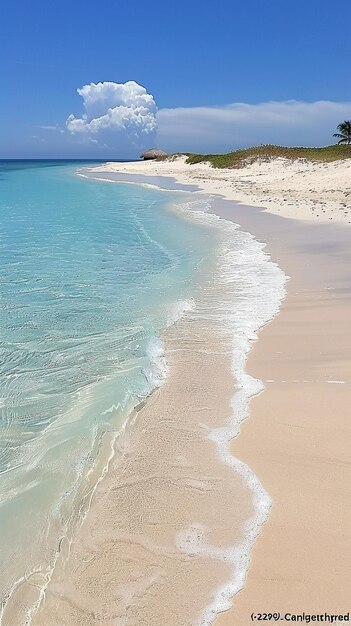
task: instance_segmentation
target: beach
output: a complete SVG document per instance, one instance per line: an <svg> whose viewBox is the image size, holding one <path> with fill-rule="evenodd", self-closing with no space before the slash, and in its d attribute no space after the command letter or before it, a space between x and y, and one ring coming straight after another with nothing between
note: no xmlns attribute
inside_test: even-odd
<svg viewBox="0 0 351 626"><path fill-rule="evenodd" d="M0 626L251 626L255 624L351 624L351 100L347 71L351 39L340 31L351 10L346 0L298 2L143 2L41 2L3 2L1 45L3 50L0 155Z"/></svg>
<svg viewBox="0 0 351 626"><path fill-rule="evenodd" d="M350 233L346 228L324 224L317 225L285 220L261 214L245 225L268 242L271 253L289 275L288 295L275 321L262 330L248 360L248 371L263 380L266 391L251 401L250 418L243 424L240 436L232 442L232 452L247 463L263 481L273 500L272 511L255 545L244 590L235 598L233 609L217 619L218 625L249 624L251 613L330 614L346 614L350 609L349 570L351 547L350 523L351 513L349 490L350 478L350 457L349 453L350 427L349 415L351 374L349 314L351 301L350 286Z"/></svg>
<svg viewBox="0 0 351 626"><path fill-rule="evenodd" d="M164 339L169 374L163 386L154 391L116 442L115 456L94 497L90 510L69 546L65 546L33 624L131 624L181 626L190 624L247 626L253 613L346 613L350 610L348 577L351 548L351 507L348 495L350 480L349 445L351 430L349 416L351 373L349 316L350 298L350 243L347 163L324 164L271 162L255 164L238 171L212 170L207 165L187 166L182 157L173 161L107 164L94 171L113 180L129 175L129 182L162 186L162 177L171 177L183 185L195 185L208 194L221 194L213 205L217 215L240 225L244 243L266 271L256 293L250 293L249 307L257 307L256 326L248 329L249 344L240 352L252 388L242 393L239 382L244 370L233 371L232 329L222 322L230 319L230 304L227 288L214 273L197 307L166 332ZM241 418L232 424L233 403L240 396ZM215 302L224 302L223 317L209 315ZM263 241L273 262L268 264L257 241ZM275 291L264 294L264 278L274 283ZM243 323L246 308L232 323ZM291 278L286 284L278 270Z"/></svg>
<svg viewBox="0 0 351 626"><path fill-rule="evenodd" d="M171 177L183 185L196 185L206 193L223 195L227 199L238 201L250 206L263 207L270 213L290 218L318 223L322 221L351 224L351 191L350 186L351 164L349 159L331 162L314 162L304 159L262 158L239 169L215 168L205 162L188 165L185 156L175 156L172 160L125 163L110 163L99 168L99 173L113 172L123 176Z"/></svg>

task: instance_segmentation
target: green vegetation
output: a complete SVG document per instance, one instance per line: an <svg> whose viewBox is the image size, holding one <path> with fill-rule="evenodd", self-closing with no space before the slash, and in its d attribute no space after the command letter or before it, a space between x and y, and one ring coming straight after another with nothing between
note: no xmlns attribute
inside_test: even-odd
<svg viewBox="0 0 351 626"><path fill-rule="evenodd" d="M334 134L333 136L339 138L338 145L345 144L349 145L351 142L351 121L349 120L345 120L344 122L340 123L337 127L337 128L339 132Z"/></svg>
<svg viewBox="0 0 351 626"><path fill-rule="evenodd" d="M270 144L239 150L225 154L210 154L204 155L191 153L186 155L188 156L187 163L194 164L208 161L214 168L240 168L257 160L269 160L272 158L281 157L291 159L295 159L300 158L312 161L320 161L329 162L347 158L351 158L351 146L337 144L320 148L275 146Z"/></svg>

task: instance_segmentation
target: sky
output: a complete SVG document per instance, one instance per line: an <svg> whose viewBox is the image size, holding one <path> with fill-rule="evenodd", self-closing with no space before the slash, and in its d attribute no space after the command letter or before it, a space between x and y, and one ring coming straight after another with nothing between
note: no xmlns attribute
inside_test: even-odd
<svg viewBox="0 0 351 626"><path fill-rule="evenodd" d="M351 56L351 38L346 35L350 0L219 0L215 3L204 0L117 0L91 1L4 0L0 5L0 158L136 158L142 150L156 145L168 151L218 152L265 143L292 145L324 145L332 143L337 123L351 118L349 63Z"/></svg>

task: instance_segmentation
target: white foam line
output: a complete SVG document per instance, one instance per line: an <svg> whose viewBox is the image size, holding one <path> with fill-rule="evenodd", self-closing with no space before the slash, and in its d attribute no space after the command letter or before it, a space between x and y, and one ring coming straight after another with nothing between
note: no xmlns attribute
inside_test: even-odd
<svg viewBox="0 0 351 626"><path fill-rule="evenodd" d="M236 382L237 390L231 402L232 418L226 426L211 431L209 437L214 441L219 458L242 476L251 492L254 506L254 515L248 520L245 530L245 538L241 544L230 547L209 546L204 539L205 529L196 524L177 537L178 547L189 554L189 545L192 552L227 561L232 564L232 577L216 591L213 601L206 607L198 622L199 626L211 626L219 613L231 607L233 597L243 588L249 566L251 549L258 534L268 515L272 502L270 497L253 471L244 463L230 453L230 441L239 434L241 422L249 416L249 402L252 397L262 392L264 388L263 383L245 372L247 357L253 341L257 339L257 331L275 316L285 295L285 283L287 278L277 264L273 263L263 250L264 246L248 233L240 231L238 226L206 211L193 210L199 207L199 200L180 207L191 220L206 222L222 230L224 237L220 254L221 260L220 269L214 281L221 284L228 290L232 290L230 301L221 303L222 307L217 314L223 326L227 328L233 342L232 371Z"/></svg>
<svg viewBox="0 0 351 626"><path fill-rule="evenodd" d="M178 547L187 553L189 549L202 554L227 561L232 564L232 578L216 591L214 599L205 609L198 622L199 626L211 626L219 613L230 608L234 596L243 588L249 565L251 549L260 530L268 515L272 502L270 497L252 470L245 464L231 454L229 445L232 438L239 433L241 422L249 416L249 405L250 399L265 389L263 383L249 376L245 370L247 356L253 342L257 337L257 331L276 316L285 295L285 283L288 278L263 250L265 246L248 233L239 230L239 226L208 212L211 208L208 194L204 194L200 200L202 190L196 191L197 200L182 205L177 203L176 208L185 218L218 228L227 234L221 252L222 256L221 273L217 278L226 287L232 285L233 289L232 311L223 310L222 324L232 325L233 352L232 369L238 389L232 400L232 418L227 426L213 431L209 436L214 442L221 460L243 476L252 494L255 513L246 525L245 539L241 544L226 548L210 546L202 539L205 531L200 525L196 524L178 536ZM147 187L147 183L130 181L131 184ZM159 190L166 191L156 185L151 185ZM123 181L110 180L109 182L119 183Z"/></svg>
<svg viewBox="0 0 351 626"><path fill-rule="evenodd" d="M150 360L151 366L145 374L150 384L150 393L155 389L164 383L168 374L168 367L165 356L164 343L162 339L156 336L151 338L147 347L147 353ZM115 455L116 451L115 445L118 438L125 433L128 424L133 410L128 413L119 430L115 432L110 441L110 449L108 457L102 468L102 470L92 488L84 499L88 498L88 502L85 508L84 514L80 518L80 525L82 525L91 507L93 497L99 485L108 472L111 463ZM45 582L41 587L37 586L39 595L37 600L27 611L27 616L23 626L30 626L32 622L33 617L38 610L45 597L46 591L54 573L60 553L60 548L55 553L54 561L44 576ZM167 323L167 327L169 327L178 321L188 312L193 310L195 306L194 300L192 299L175 302L169 312ZM34 570L28 576L22 577L15 582L5 602L1 605L0 612L0 626L2 626L2 621L4 612L9 601L18 588L33 574L41 572L38 570ZM114 409L121 408L114 405L108 409L104 413L112 412ZM67 527L64 536L60 539L59 546L60 546L62 539L67 539ZM86 480L94 470L92 467L87 473ZM69 540L68 553L71 545L71 540Z"/></svg>
<svg viewBox="0 0 351 626"><path fill-rule="evenodd" d="M161 187L155 183L150 183L141 181L125 180L121 180L111 179L103 177L88 175L83 173L79 171L76 171L76 175L82 178L103 182L132 185L136 185L144 188L151 189L155 189L159 191L171 193L178 192L182 194L188 194L192 192L185 189L170 189L165 187ZM200 190L196 190L196 193L201 193L202 190L198 189Z"/></svg>

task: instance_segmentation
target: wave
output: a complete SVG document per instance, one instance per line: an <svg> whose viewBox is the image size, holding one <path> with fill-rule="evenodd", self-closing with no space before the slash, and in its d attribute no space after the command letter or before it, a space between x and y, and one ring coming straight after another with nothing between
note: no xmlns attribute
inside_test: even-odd
<svg viewBox="0 0 351 626"><path fill-rule="evenodd" d="M285 285L288 278L264 250L265 246L250 234L241 230L239 225L224 219L214 213L213 201L202 198L176 205L176 209L181 211L185 218L214 227L219 233L218 267L213 278L215 290L205 289L203 301L198 304L194 315L199 319L210 316L217 319L232 346L232 372L235 380L236 390L231 402L231 418L225 426L211 431L208 437L213 441L220 459L243 477L251 493L254 506L254 515L247 521L244 540L241 544L223 548L206 544L206 529L196 523L176 537L178 548L188 554L199 554L229 562L233 568L231 578L215 592L214 599L205 609L198 622L199 626L211 626L218 614L230 608L234 597L244 586L250 560L251 549L258 534L269 513L272 502L270 497L250 467L232 455L230 449L230 441L239 434L241 422L249 417L249 405L251 398L265 390L262 381L255 379L246 372L247 357L259 330L276 315L286 294ZM215 298L219 287L221 294L221 299Z"/></svg>
<svg viewBox="0 0 351 626"><path fill-rule="evenodd" d="M258 479L249 467L230 454L229 441L238 434L241 422L249 416L249 400L264 389L263 384L246 373L247 356L259 329L276 315L285 293L285 276L278 266L272 262L264 250L264 246L251 235L240 230L239 226L221 218L213 212L213 204L205 195L186 202L176 202L170 207L172 212L179 213L186 219L213 230L218 238L216 269L210 284L206 284L196 302L192 298L176 301L167 308L165 326L177 323L185 314L191 314L196 319L216 319L230 346L233 374L236 384L236 392L232 399L232 417L224 427L212 430L209 435L215 446L221 461L243 476L252 496L255 512L245 528L245 539L242 544L225 547L211 546L206 541L206 529L195 523L177 536L177 545L181 551L201 554L230 562L232 569L231 578L216 591L213 601L204 610L199 619L199 626L210 626L218 613L229 608L235 595L244 585L253 543L267 517L272 501ZM127 398L123 405L123 423L119 432L110 437L103 463L99 459L99 471L95 472L98 462L96 458L88 473L94 476L84 494L84 514L89 510L91 499L99 483L105 475L114 454L116 437L122 432L138 403L143 401L155 389L161 386L168 376L168 369L162 338L153 333L147 340L145 365L142 370L146 384L141 395L137 393L132 404ZM61 546L61 537L50 571L46 570L45 583L41 586L39 599L27 614L27 624L39 605L56 564ZM113 414L121 408L111 401L110 408L104 410L104 414ZM79 481L84 479L84 463L76 466ZM171 262L174 258L161 246L156 246ZM155 242L144 228L143 234L154 247ZM96 452L96 441L100 434L95 433L93 445ZM12 592L25 580L21 579L14 586ZM33 572L26 576L26 581L37 572Z"/></svg>
<svg viewBox="0 0 351 626"><path fill-rule="evenodd" d="M46 564L45 569L38 565L16 580L6 595L0 607L0 626L4 623L10 623L12 610L11 603L16 601L16 595L22 593L22 588L28 585L37 589L38 595L37 599L24 610L24 625L29 626L45 595L46 590L51 581L64 544L68 550L72 539L72 533L77 523L82 524L90 509L93 497L99 484L107 473L116 453L116 441L124 432L130 421L143 403L151 393L165 382L169 371L165 355L164 343L161 337L154 335L147 340L145 352L148 363L142 370L147 383L144 387L143 393L136 394L132 403L128 402L128 393L122 403L113 404L101 413L107 416L118 412L123 414L123 419L118 430L104 433L105 442L101 441L101 434L96 428L91 431L91 452L86 454L77 460L75 464L76 476L75 482L60 498L52 512L54 516L62 518L61 509L68 497L72 499L71 514L65 519L56 548L53 552L50 562ZM192 299L176 301L168 306L168 311L165 318L167 328L177 322L189 311L193 310L194 304ZM79 402L84 404L93 391L89 387L83 391L79 392ZM44 435L54 426L50 423L45 432L41 434L40 441L42 448L46 450L48 445L43 444ZM71 413L79 411L79 403L77 403L67 416L67 420L71 418Z"/></svg>

